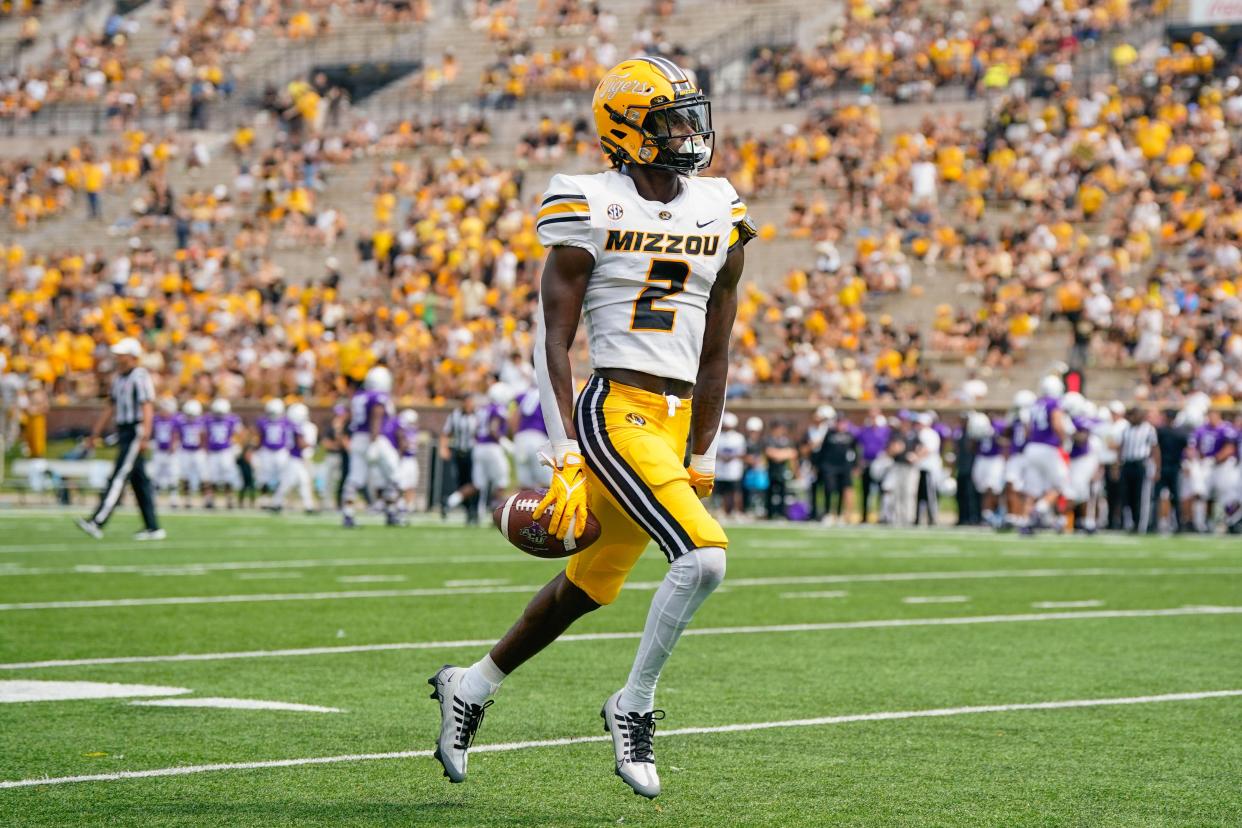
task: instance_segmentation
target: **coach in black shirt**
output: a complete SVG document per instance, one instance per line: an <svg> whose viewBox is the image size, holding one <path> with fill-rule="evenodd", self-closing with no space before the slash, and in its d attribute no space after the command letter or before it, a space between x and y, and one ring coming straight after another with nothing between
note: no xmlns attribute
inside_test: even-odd
<svg viewBox="0 0 1242 828"><path fill-rule="evenodd" d="M97 539L103 537L102 529L116 508L127 483L132 486L146 528L135 535L136 541L163 540L166 534L158 525L151 482L146 474L143 453L151 434L153 415L154 386L147 370L137 364L142 352L140 343L134 338L124 338L110 348L118 366L111 387L112 410L105 408L98 418L87 441L87 448L93 448L110 419L115 419L118 435L118 451L113 471L104 489L98 509L90 519L77 519L76 524L84 532Z"/></svg>
<svg viewBox="0 0 1242 828"><path fill-rule="evenodd" d="M824 516L840 521L852 508L853 473L859 457L859 444L846 418L837 416L834 411L829 428L819 448L813 455L818 481L822 481L825 501L824 506ZM835 514L833 507L835 495Z"/></svg>
<svg viewBox="0 0 1242 828"><path fill-rule="evenodd" d="M1160 460L1160 473L1156 480L1153 496L1157 505L1159 520L1151 522L1148 532L1157 532L1161 522L1178 532L1184 531L1180 513L1181 505L1180 481L1182 460L1189 441L1189 430L1184 427L1174 425L1175 413L1166 411L1158 420L1156 426L1156 436ZM1161 498L1167 492L1167 499Z"/></svg>

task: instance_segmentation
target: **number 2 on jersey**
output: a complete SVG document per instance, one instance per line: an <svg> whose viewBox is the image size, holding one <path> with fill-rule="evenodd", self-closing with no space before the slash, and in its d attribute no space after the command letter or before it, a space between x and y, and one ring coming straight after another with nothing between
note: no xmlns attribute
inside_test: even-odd
<svg viewBox="0 0 1242 828"><path fill-rule="evenodd" d="M687 262L679 260L653 259L646 277L647 284L640 292L634 304L632 316L631 331L647 331L672 332L676 317L676 310L657 307L655 303L682 292L690 273L690 267Z"/></svg>

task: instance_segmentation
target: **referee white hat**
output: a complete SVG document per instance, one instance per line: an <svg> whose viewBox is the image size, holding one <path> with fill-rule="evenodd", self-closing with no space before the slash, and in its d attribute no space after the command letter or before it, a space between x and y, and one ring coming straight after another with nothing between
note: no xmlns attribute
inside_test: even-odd
<svg viewBox="0 0 1242 828"><path fill-rule="evenodd" d="M143 352L142 346L136 338L130 337L126 337L111 346L111 351L114 355L125 356L140 357Z"/></svg>

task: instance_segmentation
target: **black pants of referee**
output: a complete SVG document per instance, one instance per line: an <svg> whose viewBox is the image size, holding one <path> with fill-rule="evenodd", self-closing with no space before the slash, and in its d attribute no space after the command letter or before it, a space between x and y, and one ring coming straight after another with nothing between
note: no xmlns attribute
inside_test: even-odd
<svg viewBox="0 0 1242 828"><path fill-rule="evenodd" d="M1171 470L1162 470L1161 476L1156 479L1154 488L1152 492L1151 511L1151 518L1148 524L1144 529L1151 534L1159 531L1159 505L1163 493L1167 492L1170 500L1170 518L1173 530L1182 531L1181 510L1180 463L1172 466Z"/></svg>
<svg viewBox="0 0 1242 828"><path fill-rule="evenodd" d="M919 469L916 496L914 523L918 526L926 515L927 526L935 526L938 522L938 491L933 481L932 471Z"/></svg>
<svg viewBox="0 0 1242 828"><path fill-rule="evenodd" d="M113 471L103 492L99 506L92 518L93 523L101 527L109 520L120 501L127 483L132 486L146 529L153 532L159 528L151 482L145 470L145 461L141 451L136 426L119 426L118 453Z"/></svg>
<svg viewBox="0 0 1242 828"><path fill-rule="evenodd" d="M453 449L451 453L451 460L455 473L455 489L459 489L473 482L473 449ZM477 523L480 492L474 491L468 497L464 498L462 504L466 512L467 523Z"/></svg>
<svg viewBox="0 0 1242 828"><path fill-rule="evenodd" d="M1151 481L1147 461L1126 461L1121 464L1121 499L1124 509L1129 511L1132 523L1131 532L1144 532L1150 516L1151 494L1150 487Z"/></svg>

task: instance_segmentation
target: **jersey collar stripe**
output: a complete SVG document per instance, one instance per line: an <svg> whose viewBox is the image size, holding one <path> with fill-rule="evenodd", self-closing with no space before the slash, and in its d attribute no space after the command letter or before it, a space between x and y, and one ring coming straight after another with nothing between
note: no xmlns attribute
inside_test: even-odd
<svg viewBox="0 0 1242 828"><path fill-rule="evenodd" d="M569 216L543 219L537 223L536 228L541 228L548 225L565 222L571 222L590 221L590 215L585 216Z"/></svg>
<svg viewBox="0 0 1242 828"><path fill-rule="evenodd" d="M641 525L657 543L670 561L693 550L694 545L688 534L668 512L616 451L607 434L603 410L603 404L608 392L608 382L598 377L593 377L579 399L579 421L582 426L580 436L592 468L631 518Z"/></svg>

